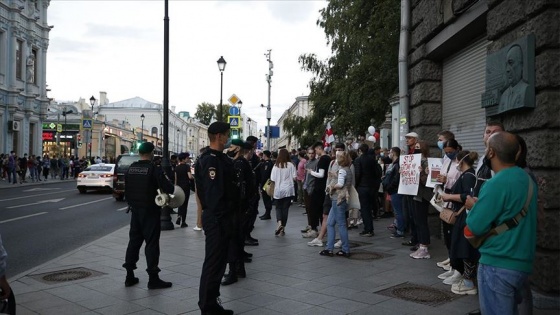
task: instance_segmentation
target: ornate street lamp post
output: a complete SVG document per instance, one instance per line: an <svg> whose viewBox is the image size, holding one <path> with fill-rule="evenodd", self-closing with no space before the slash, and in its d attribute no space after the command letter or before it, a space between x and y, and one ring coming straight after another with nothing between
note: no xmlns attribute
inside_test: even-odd
<svg viewBox="0 0 560 315"><path fill-rule="evenodd" d="M219 69L221 77L220 96L219 114L218 121L223 121L223 101L222 97L223 87L223 73L225 69L225 67L227 63L223 57L222 55L219 60L217 62Z"/></svg>
<svg viewBox="0 0 560 315"><path fill-rule="evenodd" d="M143 127L144 129L143 125L144 127L143 121L144 123L145 115L143 114L140 116L141 120L141 128L142 126L141 135L141 142L143 142L143 132L144 130Z"/></svg>

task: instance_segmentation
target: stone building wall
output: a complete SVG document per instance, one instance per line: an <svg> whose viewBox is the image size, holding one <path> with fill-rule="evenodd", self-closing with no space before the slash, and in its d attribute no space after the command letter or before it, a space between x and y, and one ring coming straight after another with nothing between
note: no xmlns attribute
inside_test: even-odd
<svg viewBox="0 0 560 315"><path fill-rule="evenodd" d="M427 53L427 44L445 29L450 29L461 15L466 13L476 5L485 5L484 20L468 29L462 45L467 45L471 40L484 35L489 41L488 54L492 54L516 40L530 34L534 34L536 38L535 53L535 83L536 105L534 109L505 113L491 117L503 122L507 130L521 135L527 141L529 165L539 180L539 217L537 251L532 279L533 286L545 292L560 292L560 155L557 148L560 139L560 2L552 0L533 0L519 1L497 0L458 0L452 1L412 0L411 31L409 59L410 128L434 145L442 124L442 58L430 58ZM454 45L444 53L449 56L462 48Z"/></svg>

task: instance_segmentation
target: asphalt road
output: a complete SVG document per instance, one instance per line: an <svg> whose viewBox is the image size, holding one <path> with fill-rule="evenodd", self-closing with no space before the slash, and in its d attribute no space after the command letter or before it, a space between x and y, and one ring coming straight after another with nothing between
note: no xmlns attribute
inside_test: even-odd
<svg viewBox="0 0 560 315"><path fill-rule="evenodd" d="M127 225L130 219L129 214L125 214L127 203L115 201L110 192L99 192L91 191L86 194L79 194L74 180L57 182L46 185L26 186L14 185L10 188L0 189L0 232L5 247L8 253L8 266L7 273L8 277L13 276L37 266L80 247ZM1 181L0 185L10 185Z"/></svg>

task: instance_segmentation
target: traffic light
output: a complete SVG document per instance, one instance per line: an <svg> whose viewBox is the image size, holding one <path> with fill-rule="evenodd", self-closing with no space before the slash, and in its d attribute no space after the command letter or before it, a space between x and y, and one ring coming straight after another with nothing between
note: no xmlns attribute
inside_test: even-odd
<svg viewBox="0 0 560 315"><path fill-rule="evenodd" d="M231 133L230 136L232 140L235 139L239 139L239 130L235 129L231 129Z"/></svg>

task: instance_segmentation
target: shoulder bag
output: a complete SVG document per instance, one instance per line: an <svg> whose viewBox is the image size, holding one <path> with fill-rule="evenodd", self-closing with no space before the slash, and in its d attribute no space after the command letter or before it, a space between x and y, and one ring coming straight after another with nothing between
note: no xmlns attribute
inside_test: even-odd
<svg viewBox="0 0 560 315"><path fill-rule="evenodd" d="M527 209L532 199L533 193L533 183L531 178L529 178L529 183L527 199L523 207L519 213L514 217L504 222L498 226L492 229L483 236L475 236L466 225L463 232L465 237L474 248L479 248L489 238L493 236L501 234L508 230L512 229L519 225L519 223L527 214Z"/></svg>

